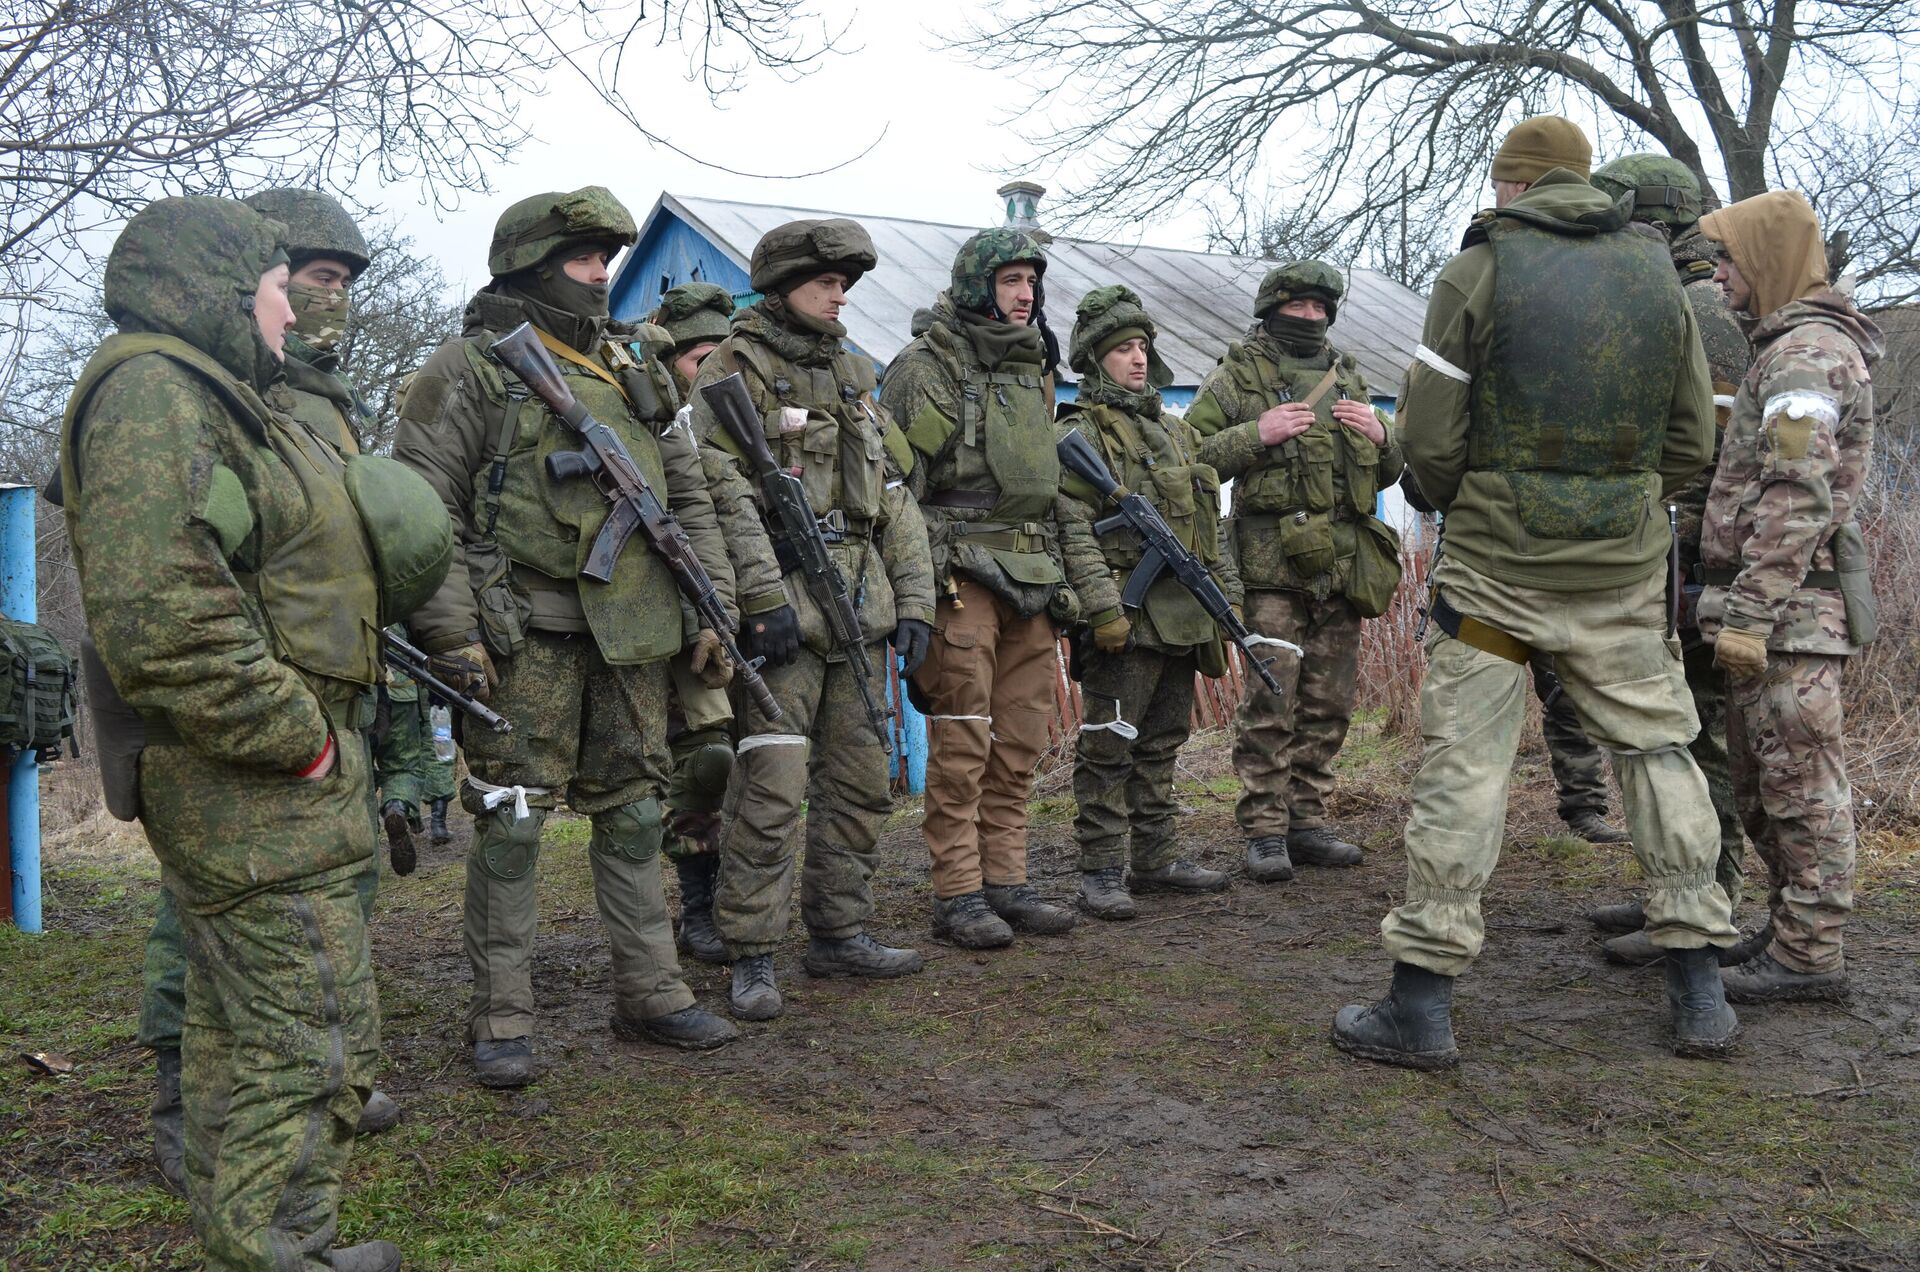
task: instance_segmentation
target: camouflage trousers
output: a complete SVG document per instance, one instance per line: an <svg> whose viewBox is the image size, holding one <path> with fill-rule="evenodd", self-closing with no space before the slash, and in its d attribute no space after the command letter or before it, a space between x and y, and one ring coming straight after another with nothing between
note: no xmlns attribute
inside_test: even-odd
<svg viewBox="0 0 1920 1272"><path fill-rule="evenodd" d="M892 806L886 755L866 715L850 667L803 647L792 664L762 670L783 714L772 724L743 700L743 730L734 777L729 785L714 920L732 958L772 953L787 930L789 908L798 872L803 920L813 937L847 938L863 931L874 909L870 881L876 864L878 837ZM882 702L885 689L878 672L887 665L888 649L878 642L869 647L873 695ZM804 806L804 862L800 863Z"/></svg>
<svg viewBox="0 0 1920 1272"><path fill-rule="evenodd" d="M456 794L453 761L439 761L434 754L428 716L429 702L423 697L415 701L391 701L387 732L374 751L374 776L379 804L395 799L405 805L409 815L417 815L422 808L438 799L450 799Z"/></svg>
<svg viewBox="0 0 1920 1272"><path fill-rule="evenodd" d="M1727 735L1727 686L1724 674L1714 666L1712 644L1703 642L1687 648L1683 656L1686 678L1701 728L1688 748L1706 780L1719 832L1719 853L1715 870L1717 879L1728 894L1735 913L1739 911L1744 883L1744 860L1745 838L1732 790Z"/></svg>
<svg viewBox="0 0 1920 1272"><path fill-rule="evenodd" d="M1599 748L1587 737L1569 696L1562 692L1549 704L1556 675L1552 656L1536 651L1529 660L1535 692L1542 704L1542 732L1548 751L1558 798L1558 815L1567 822L1585 811L1605 815L1608 804L1605 761Z"/></svg>
<svg viewBox="0 0 1920 1272"><path fill-rule="evenodd" d="M1676 644L1664 638L1664 580L1657 574L1628 587L1573 593L1552 592L1499 582L1446 557L1436 569L1439 588L1459 611L1554 657L1559 675L1588 735L1610 752L1624 792L1628 831L1651 893L1645 905L1647 935L1657 948L1687 948L1734 943L1728 896L1713 875L1718 846L1705 780L1685 747L1698 729ZM1408 869L1407 897L1382 922L1383 945L1395 960L1455 976L1470 967L1485 942L1480 902L1501 850L1511 772L1525 717L1524 666L1446 635L1435 626L1429 633L1429 663L1420 701L1425 753L1412 787L1412 809L1405 835Z"/></svg>
<svg viewBox="0 0 1920 1272"><path fill-rule="evenodd" d="M1277 696L1252 676L1237 713L1233 763L1243 788L1236 810L1237 823L1248 838L1285 836L1290 830L1318 827L1326 822L1325 800L1335 784L1333 762L1347 735L1355 689L1361 619L1343 595L1319 600L1299 591L1262 589L1247 591L1246 623L1254 633L1290 641L1304 649L1300 658L1284 653L1274 659L1273 670L1284 691Z"/></svg>
<svg viewBox="0 0 1920 1272"><path fill-rule="evenodd" d="M475 978L468 1025L473 1040L502 1040L530 1035L536 1022L530 965L537 919L535 866L546 816L561 800L590 818L589 857L599 911L610 939L615 1005L624 1014L645 1019L681 1010L695 1002L680 974L660 872L668 679L666 663L610 667L590 637L534 632L514 657L498 660L500 678L489 703L515 726L506 736L474 728L463 736L470 780L461 793L463 806L477 818L466 874L464 943ZM524 797L527 816L517 816L516 786Z"/></svg>
<svg viewBox="0 0 1920 1272"><path fill-rule="evenodd" d="M1080 849L1080 870L1091 871L1126 865L1131 831L1131 865L1137 870L1157 869L1177 859L1176 805L1173 796L1176 755L1189 736L1195 693L1196 660L1190 648L1176 652L1138 648L1119 654L1093 653L1080 683L1084 722L1077 739L1072 781L1077 807L1075 829ZM1136 735L1110 727L1117 722L1127 724Z"/></svg>
<svg viewBox="0 0 1920 1272"><path fill-rule="evenodd" d="M343 873L304 890L258 893L214 914L183 913L188 967L182 1078L188 1182L195 1226L213 1269L325 1269L336 1235L339 1197L358 1119L373 1083L379 1048L379 1011L361 902L352 876Z"/></svg>
<svg viewBox="0 0 1920 1272"><path fill-rule="evenodd" d="M1843 930L1854 907L1855 838L1850 787L1844 765L1843 656L1771 652L1763 675L1730 681L1727 726L1733 792L1743 822L1769 872L1769 908L1775 923L1774 958L1793 970L1810 973L1832 972L1843 966Z"/></svg>
<svg viewBox="0 0 1920 1272"><path fill-rule="evenodd" d="M718 813L723 805L733 760L730 728L735 714L726 690L707 687L691 669L691 651L683 651L670 660L670 689L668 735L671 761L671 777L666 800L670 822L672 813ZM668 830L664 850L670 859L712 854L718 847L694 837Z"/></svg>

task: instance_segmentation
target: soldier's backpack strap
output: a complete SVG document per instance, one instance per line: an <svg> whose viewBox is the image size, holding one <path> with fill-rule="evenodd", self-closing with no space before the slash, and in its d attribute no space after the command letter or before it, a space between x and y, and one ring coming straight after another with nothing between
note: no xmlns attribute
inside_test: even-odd
<svg viewBox="0 0 1920 1272"><path fill-rule="evenodd" d="M529 399L529 390L515 377L511 377L479 351L475 341L469 340L464 345L469 363L481 381L483 390L489 398L502 404L501 420L493 438L488 475L480 496L480 505L483 512L482 536L489 541L494 539L509 454L517 437L520 414Z"/></svg>

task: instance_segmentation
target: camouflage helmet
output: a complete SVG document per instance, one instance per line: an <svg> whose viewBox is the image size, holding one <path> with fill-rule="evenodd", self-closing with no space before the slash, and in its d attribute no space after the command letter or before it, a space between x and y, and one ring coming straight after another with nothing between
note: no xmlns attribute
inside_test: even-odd
<svg viewBox="0 0 1920 1272"><path fill-rule="evenodd" d="M356 277L365 271L371 257L368 245L352 217L338 201L323 192L297 188L277 188L257 193L244 200L249 207L287 227L285 246L294 271L314 259L325 258L343 261Z"/></svg>
<svg viewBox="0 0 1920 1272"><path fill-rule="evenodd" d="M1078 307L1071 336L1069 366L1082 376L1094 374L1106 352L1125 339L1143 335L1148 345L1148 382L1151 387L1160 388L1172 383L1171 373L1156 352L1157 326L1146 311L1139 295L1125 285L1109 285L1092 290L1083 297Z"/></svg>
<svg viewBox="0 0 1920 1272"><path fill-rule="evenodd" d="M979 231L964 242L956 256L952 268L950 296L959 308L982 314L992 313L995 308L994 275L1000 267L1030 261L1043 278L1047 264L1044 248L1033 236L1019 229L1002 226ZM1036 294L1036 310L1042 299Z"/></svg>
<svg viewBox="0 0 1920 1272"><path fill-rule="evenodd" d="M1631 191L1634 196L1634 220L1659 222L1677 229L1695 224L1702 212L1702 191L1697 176L1684 164L1668 156L1654 153L1641 153L1620 157L1593 172L1590 183L1616 201Z"/></svg>
<svg viewBox="0 0 1920 1272"><path fill-rule="evenodd" d="M1339 271L1319 260L1297 260L1282 264L1269 271L1260 284L1255 300L1254 315L1262 319L1282 303L1293 299L1318 298L1326 305L1329 325L1337 319L1338 306L1344 294L1345 284Z"/></svg>
<svg viewBox="0 0 1920 1272"><path fill-rule="evenodd" d="M734 297L728 289L709 282L694 281L674 287L665 293L649 321L667 332L671 340L670 348L676 349L703 343L719 343L729 335L731 316L735 308Z"/></svg>
<svg viewBox="0 0 1920 1272"><path fill-rule="evenodd" d="M761 294L772 294L830 271L846 273L849 287L879 262L869 233L857 221L841 218L799 220L779 225L762 236L750 257L750 285Z"/></svg>
<svg viewBox="0 0 1920 1272"><path fill-rule="evenodd" d="M572 192L549 192L529 197L510 206L497 221L489 251L488 268L493 276L501 277L532 268L559 250L585 244L607 244L612 251L635 243L638 231L628 209L604 186L588 186Z"/></svg>

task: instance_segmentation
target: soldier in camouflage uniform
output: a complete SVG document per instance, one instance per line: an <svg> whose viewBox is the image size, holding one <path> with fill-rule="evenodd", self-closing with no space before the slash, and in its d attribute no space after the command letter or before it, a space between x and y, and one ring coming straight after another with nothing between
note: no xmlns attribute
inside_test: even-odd
<svg viewBox="0 0 1920 1272"><path fill-rule="evenodd" d="M1407 459L1423 492L1447 518L1446 552L1438 565L1421 708L1425 747L1405 836L1409 872L1405 900L1382 921L1383 942L1395 961L1390 993L1375 1004L1343 1007L1334 1020L1334 1044L1365 1059L1429 1070L1457 1062L1450 1017L1453 980L1473 964L1485 940L1479 902L1501 849L1510 774L1525 713L1523 679L1531 651L1548 652L1588 735L1614 755L1634 848L1651 889L1646 908L1650 940L1664 951L1674 1048L1679 1055L1724 1055L1738 1032L1713 949L1736 941L1727 895L1712 874L1718 846L1705 782L1686 748L1697 728L1676 642L1663 639L1665 562L1671 538L1661 503L1707 463L1714 433L1711 385L1693 314L1661 246L1629 226L1630 208L1587 183L1590 145L1575 124L1551 115L1522 122L1504 139L1491 168L1497 208L1475 218L1462 249L1439 274L1399 413Z"/></svg>
<svg viewBox="0 0 1920 1272"><path fill-rule="evenodd" d="M769 230L752 251L750 282L763 297L735 318L731 333L702 365L694 381L693 428L701 447L745 464L739 445L719 424L699 388L741 372L779 464L797 472L833 559L855 600L873 674L867 689L877 703L885 700L886 641L891 639L911 673L927 652L934 600L924 521L903 480L913 455L898 430L885 423L874 406L871 360L845 347L839 314L848 290L878 262L871 239L856 221L833 219L795 221ZM809 940L802 964L811 975L891 978L918 973L924 962L915 950L884 946L868 933L879 832L892 807L886 751L866 713L850 667L802 575L785 576L786 602L799 617L797 647L776 648L755 631L753 645L769 659L764 675L783 713L770 722L752 704L742 703L737 775L729 792L715 918L732 960L731 1010L741 1019L770 1020L785 1008L774 977L773 952L785 931L797 872ZM794 549L774 534L772 548L788 561ZM803 802L806 864L799 866Z"/></svg>
<svg viewBox="0 0 1920 1272"><path fill-rule="evenodd" d="M1605 762L1601 752L1580 726L1578 716L1566 694L1556 692L1558 682L1552 657L1538 652L1528 661L1535 693L1542 705L1542 736L1546 745L1557 794L1557 813L1575 835L1593 844L1626 843L1626 831L1606 823L1608 796Z"/></svg>
<svg viewBox="0 0 1920 1272"><path fill-rule="evenodd" d="M1248 876L1261 883L1292 879L1295 865L1352 866L1362 853L1326 825L1325 801L1334 784L1333 763L1347 733L1355 690L1361 619L1384 613L1399 579L1398 536L1373 514L1379 490L1399 478L1403 459L1391 425L1370 404L1370 392L1352 357L1339 353L1326 339L1345 288L1338 271L1310 259L1277 266L1262 280L1253 309L1259 321L1206 378L1186 420L1204 439L1199 459L1238 484L1230 533L1247 598L1247 623L1260 637L1297 644L1304 653L1275 660L1282 695L1250 681L1236 720L1234 763L1244 789L1235 814L1246 839Z"/></svg>
<svg viewBox="0 0 1920 1272"><path fill-rule="evenodd" d="M411 874L415 859L411 836L427 828L432 843L442 845L452 840L446 819L450 801L457 795L453 760L440 760L435 753L431 721L431 700L409 676L388 667L386 691L389 705L386 731L380 736L374 752L374 777L395 874ZM402 623L388 629L404 640L408 634Z"/></svg>
<svg viewBox="0 0 1920 1272"><path fill-rule="evenodd" d="M188 965L182 1047L186 1165L195 1225L211 1268L395 1269L400 1251L385 1241L332 1250L342 1178L379 1055L378 1012L360 888L375 849L367 750L355 733L371 721L381 594L373 553L336 449L293 421L281 364L284 335L294 324L282 227L241 204L212 198L168 198L148 206L122 232L105 267L105 307L122 332L101 345L76 384L63 427L61 480L83 600L101 664L145 728L136 768L108 778L137 784L138 814L184 928Z"/></svg>
<svg viewBox="0 0 1920 1272"><path fill-rule="evenodd" d="M1052 372L1059 350L1043 319L1044 252L1037 240L1014 228L995 228L971 236L956 254L950 288L936 299L928 329L890 362L881 398L916 452L908 480L925 513L939 598L931 650L913 680L914 699L928 715L929 755L923 828L932 861L935 935L967 948L993 948L1011 943L1015 931L1060 934L1074 925L1073 911L1045 902L1027 882L1027 822L1033 780L1056 714L1057 628L1080 617L1079 601L1062 560Z"/></svg>
<svg viewBox="0 0 1920 1272"><path fill-rule="evenodd" d="M1702 201L1698 178L1683 164L1665 155L1641 154L1618 158L1593 174L1594 187L1617 199L1632 194L1635 221L1661 231L1694 313L1714 385L1717 422L1724 428L1736 389L1751 363L1751 349L1719 286L1713 280L1718 249L1697 227ZM1685 607L1682 635L1684 668L1701 728L1689 748L1706 780L1718 823L1720 850L1715 874L1738 912L1743 882L1743 833L1732 795L1726 741L1726 685L1723 673L1714 665L1712 644L1701 636L1692 607ZM1634 965L1649 963L1662 956L1645 934L1643 907L1637 900L1598 908L1590 915L1598 927L1623 933L1602 943L1609 960ZM1715 461L1671 498L1677 510L1679 553L1683 573L1690 576L1698 563L1704 509L1718 461L1721 432L1716 428ZM1723 962L1742 961L1767 943L1750 938L1723 952Z"/></svg>
<svg viewBox="0 0 1920 1272"><path fill-rule="evenodd" d="M1125 527L1096 538L1092 523L1109 511L1097 491L1069 473L1062 503L1063 550L1082 586L1086 630L1077 635L1084 720L1076 745L1073 779L1081 870L1080 907L1099 919L1127 919L1137 914L1125 877L1130 833L1134 888L1211 893L1228 887L1226 874L1201 867L1180 854L1173 791L1176 756L1190 733L1196 673L1223 674L1225 655L1214 622L1175 578L1162 576L1132 619L1122 610L1121 587L1141 555L1140 537ZM1080 303L1070 344L1070 364L1080 375L1077 400L1061 407L1062 429L1078 428L1101 452L1120 485L1149 499L1188 548L1218 573L1230 598L1238 605L1240 591L1219 518L1219 476L1196 458L1201 439L1176 416L1163 412L1158 390L1172 379L1153 347L1158 329L1137 295L1122 285L1091 290Z"/></svg>
<svg viewBox="0 0 1920 1272"><path fill-rule="evenodd" d="M463 741L470 775L460 797L476 822L467 871L465 944L475 979L469 1019L477 1078L487 1086L521 1086L532 1080L535 1013L531 976L540 828L561 799L592 822L589 850L597 902L611 942L615 1034L688 1048L718 1047L737 1035L731 1024L699 1008L679 972L661 878L669 659L694 642L694 670L725 671L714 632L693 631L668 568L641 538L626 545L607 584L580 581L577 574L610 509L591 481L558 482L548 471L545 457L578 444L571 430L485 355L492 340L530 321L585 408L619 435L642 473L676 513L730 612L734 577L698 461L684 432L668 428L677 401L671 380L653 358L642 360L609 328L607 261L636 237L630 214L609 191L594 186L524 199L501 214L489 253L492 281L469 302L463 335L441 346L413 378L401 408L394 455L422 473L441 495L457 530L454 569L438 594L409 619L417 641L452 686L485 696L515 727L509 735L467 730Z"/></svg>
<svg viewBox="0 0 1920 1272"><path fill-rule="evenodd" d="M1729 682L1728 738L1734 795L1745 827L1769 870L1772 940L1765 950L1726 975L1728 997L1744 1002L1834 999L1848 992L1842 933L1853 904L1855 845L1850 789L1845 769L1841 689L1846 660L1874 638L1873 600L1865 545L1854 517L1873 447L1873 397L1869 368L1884 350L1881 334L1844 293L1829 287L1822 238L1813 210L1799 193L1774 191L1703 216L1699 229L1720 248L1717 274L1733 310L1751 322L1754 359L1735 396L1704 517L1700 554L1700 626Z"/></svg>

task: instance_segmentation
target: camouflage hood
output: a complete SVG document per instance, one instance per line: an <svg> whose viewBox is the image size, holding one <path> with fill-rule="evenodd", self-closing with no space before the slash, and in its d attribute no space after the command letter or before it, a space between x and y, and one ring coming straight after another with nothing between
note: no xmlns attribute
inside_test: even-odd
<svg viewBox="0 0 1920 1272"><path fill-rule="evenodd" d="M104 302L107 313L123 332L147 332L175 337L210 356L242 382L262 391L281 373L281 364L262 340L252 309L261 274L287 259L280 245L284 228L237 201L204 196L163 198L147 206L127 224L109 254L104 276Z"/></svg>
<svg viewBox="0 0 1920 1272"><path fill-rule="evenodd" d="M1827 260L1816 214L1803 195L1792 191L1776 191L1752 197L1705 215L1698 224L1702 232L1725 248L1752 291L1751 315L1763 319L1789 304L1827 289Z"/></svg>
<svg viewBox="0 0 1920 1272"><path fill-rule="evenodd" d="M1148 341L1148 385L1157 389L1172 383L1172 375L1156 351L1157 326L1145 310L1141 298L1125 285L1111 285L1088 291L1078 307L1070 341L1070 367L1081 376L1092 377L1102 373L1101 360L1107 351L1125 339L1140 335Z"/></svg>

